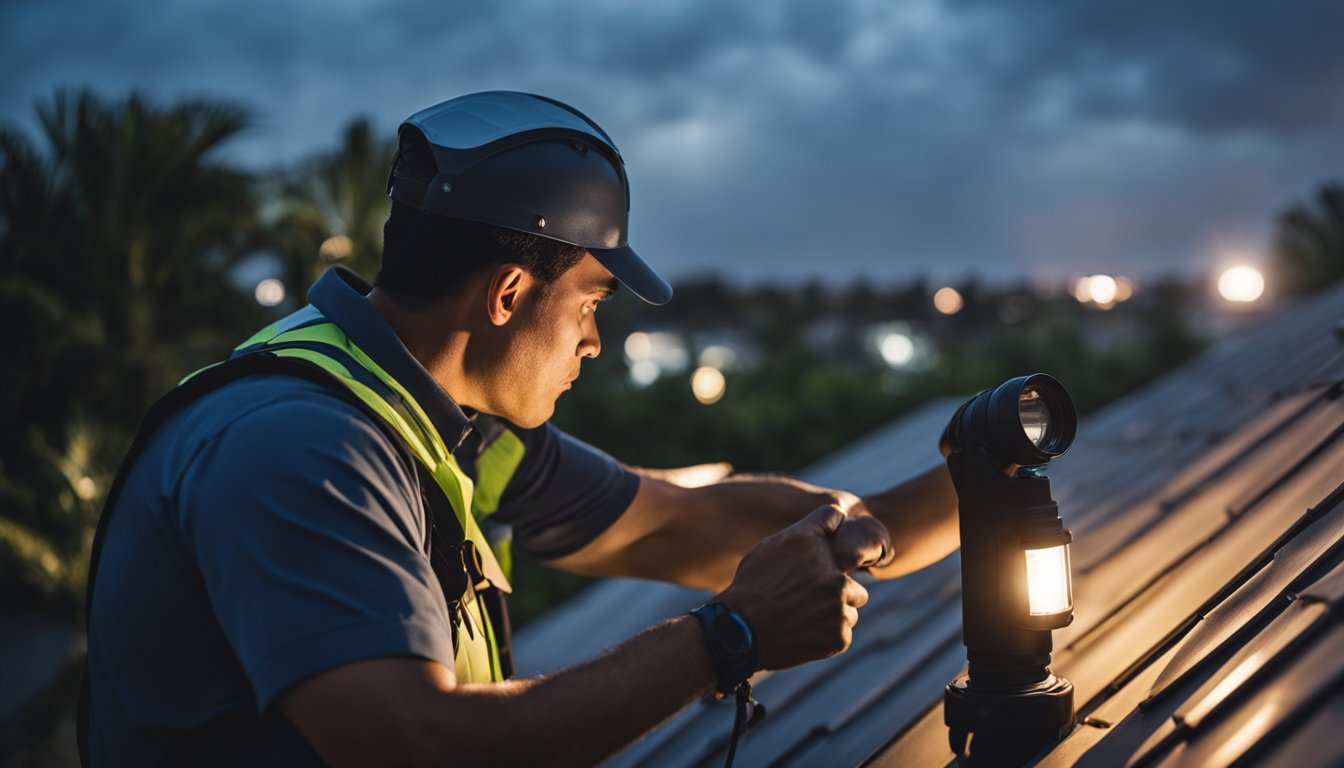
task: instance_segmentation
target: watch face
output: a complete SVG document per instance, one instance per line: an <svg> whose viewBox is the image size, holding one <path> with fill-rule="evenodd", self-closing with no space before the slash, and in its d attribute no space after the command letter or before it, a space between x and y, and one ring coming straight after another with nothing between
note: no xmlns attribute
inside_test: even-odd
<svg viewBox="0 0 1344 768"><path fill-rule="evenodd" d="M741 619L735 614L728 614L715 623L715 631L721 647L724 651L735 656L747 653L751 646L751 638L748 630Z"/></svg>

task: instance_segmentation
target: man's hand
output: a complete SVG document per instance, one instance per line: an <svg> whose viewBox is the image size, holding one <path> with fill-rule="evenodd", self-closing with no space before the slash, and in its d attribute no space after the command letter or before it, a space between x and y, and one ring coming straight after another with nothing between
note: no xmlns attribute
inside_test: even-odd
<svg viewBox="0 0 1344 768"><path fill-rule="evenodd" d="M868 600L868 591L848 575L852 570L876 563L891 549L885 528L872 517L847 518L836 506L821 506L799 522L761 541L743 557L732 584L718 598L743 615L756 637L761 668L780 669L840 653L849 647L859 610Z"/></svg>

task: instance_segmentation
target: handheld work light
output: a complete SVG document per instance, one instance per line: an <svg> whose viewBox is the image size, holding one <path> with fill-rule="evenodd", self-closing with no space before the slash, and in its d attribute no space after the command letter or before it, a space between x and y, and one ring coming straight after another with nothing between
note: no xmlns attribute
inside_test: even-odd
<svg viewBox="0 0 1344 768"><path fill-rule="evenodd" d="M971 764L1020 765L1066 732L1073 719L1073 685L1050 672L1051 630L1067 626L1074 619L1068 548L1072 536L1062 523L1044 471L1046 464L1066 452L1076 433L1076 413L1068 393L1059 382L1045 373L1015 378L976 396L956 412L943 435L950 452L946 461L959 499L964 643L967 647L968 669L949 683L945 691L945 718L953 751L962 754L972 733Z"/></svg>

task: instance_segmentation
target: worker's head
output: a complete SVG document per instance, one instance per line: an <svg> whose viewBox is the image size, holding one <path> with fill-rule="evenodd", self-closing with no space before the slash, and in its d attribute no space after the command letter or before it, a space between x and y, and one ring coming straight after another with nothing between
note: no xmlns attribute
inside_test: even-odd
<svg viewBox="0 0 1344 768"><path fill-rule="evenodd" d="M531 427L551 417L555 400L578 374L581 358L596 356L600 348L594 312L597 303L621 282L650 303L665 303L672 291L630 248L626 238L629 196L621 158L605 133L580 113L560 103L526 94L495 92L463 97L414 114L401 128L399 152L388 184L394 210L385 228L383 267L375 283L405 310L422 310L449 299L466 298L478 329L465 362L472 385L469 405Z"/></svg>
<svg viewBox="0 0 1344 768"><path fill-rule="evenodd" d="M650 303L661 304L669 300L673 291L628 245L629 186L621 156L606 132L576 109L557 101L524 93L496 91L466 95L425 109L409 117L400 127L398 153L387 187L393 201L426 213L485 224L585 249L634 293Z"/></svg>

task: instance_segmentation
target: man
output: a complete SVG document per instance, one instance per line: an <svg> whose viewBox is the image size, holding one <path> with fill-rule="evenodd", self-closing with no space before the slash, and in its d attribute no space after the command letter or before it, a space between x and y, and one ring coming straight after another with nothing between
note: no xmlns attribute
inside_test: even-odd
<svg viewBox="0 0 1344 768"><path fill-rule="evenodd" d="M348 273L330 271L312 287L310 305L245 341L227 362L196 374L152 410L111 493L91 562L87 746L92 763L461 764L587 764L603 759L701 695L737 691L755 670L784 668L845 650L867 593L848 573L860 568L894 577L939 559L956 546L954 494L941 468L862 503L853 496L784 479L732 479L692 490L619 463L548 424L556 400L600 349L595 310L621 283L651 303L667 302L672 291L627 245L628 188L619 154L601 128L567 105L526 94L494 92L463 97L417 113L402 126L382 268L372 290ZM651 578L722 591L693 614L670 619L595 660L546 677L512 680L501 592L509 590L507 547L487 539L482 523L511 525L514 544L560 568L583 574Z"/></svg>

